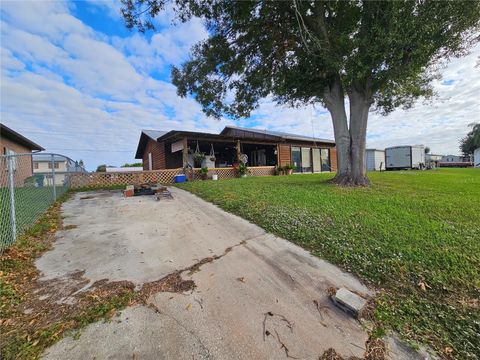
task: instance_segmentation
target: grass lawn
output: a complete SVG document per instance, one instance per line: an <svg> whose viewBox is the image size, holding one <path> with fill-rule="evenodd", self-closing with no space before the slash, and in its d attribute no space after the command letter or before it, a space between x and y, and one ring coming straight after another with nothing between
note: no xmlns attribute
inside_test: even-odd
<svg viewBox="0 0 480 360"><path fill-rule="evenodd" d="M17 233L20 235L26 230L33 225L36 220L46 211L53 202L53 187L40 187L26 186L15 188L14 194L16 214ZM10 194L8 188L0 188L0 235L3 235L0 239L0 249L11 241L10 208ZM56 186L57 198L67 191L67 186Z"/></svg>
<svg viewBox="0 0 480 360"><path fill-rule="evenodd" d="M407 340L428 343L444 358L465 359L480 359L480 169L441 169L432 171L413 171L369 173L373 184L370 188L340 188L325 182L334 174L321 174L266 177L185 183L179 186L209 201L307 249L313 254L326 259L357 275L366 283L378 289L376 316L380 335L383 329L394 329Z"/></svg>

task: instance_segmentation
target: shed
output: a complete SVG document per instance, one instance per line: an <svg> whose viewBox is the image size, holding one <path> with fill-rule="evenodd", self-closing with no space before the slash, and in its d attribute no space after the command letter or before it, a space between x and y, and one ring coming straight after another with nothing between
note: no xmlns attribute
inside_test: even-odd
<svg viewBox="0 0 480 360"><path fill-rule="evenodd" d="M380 171L385 170L385 151L380 149L366 149L366 165L367 171Z"/></svg>

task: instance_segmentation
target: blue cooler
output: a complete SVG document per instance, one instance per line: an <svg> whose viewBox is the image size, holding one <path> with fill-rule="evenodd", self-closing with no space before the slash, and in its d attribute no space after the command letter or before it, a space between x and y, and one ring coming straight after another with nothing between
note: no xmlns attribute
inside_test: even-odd
<svg viewBox="0 0 480 360"><path fill-rule="evenodd" d="M181 183L186 182L186 176L184 174L180 174L175 176L175 183Z"/></svg>

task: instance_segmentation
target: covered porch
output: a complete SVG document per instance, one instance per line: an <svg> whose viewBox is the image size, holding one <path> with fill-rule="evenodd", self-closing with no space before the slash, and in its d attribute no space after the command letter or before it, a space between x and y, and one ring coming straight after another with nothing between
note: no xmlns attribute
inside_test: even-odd
<svg viewBox="0 0 480 360"><path fill-rule="evenodd" d="M166 168L183 168L187 167L196 168L231 168L243 160L250 167L278 166L278 152L277 143L266 141L258 141L258 139L233 139L230 137L220 135L203 133L182 133L165 140L165 148Z"/></svg>

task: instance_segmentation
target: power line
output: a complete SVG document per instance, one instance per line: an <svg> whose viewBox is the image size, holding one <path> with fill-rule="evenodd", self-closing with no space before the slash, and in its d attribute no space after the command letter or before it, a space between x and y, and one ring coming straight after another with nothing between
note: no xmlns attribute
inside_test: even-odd
<svg viewBox="0 0 480 360"><path fill-rule="evenodd" d="M52 150L59 151L57 150L68 151L80 151L99 152L129 152L133 153L135 151L129 150L118 150L100 149L81 149L63 148L48 148L49 151L54 151Z"/></svg>

